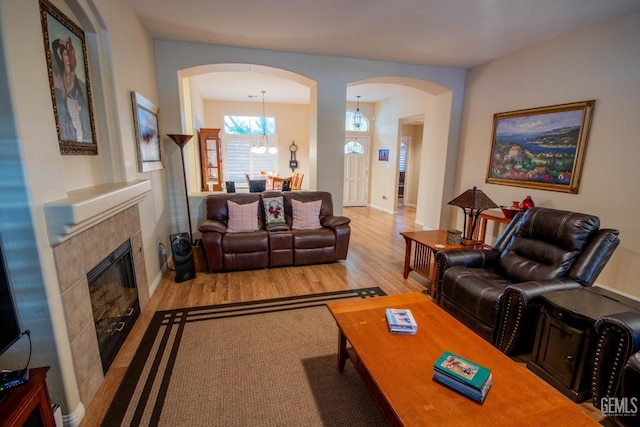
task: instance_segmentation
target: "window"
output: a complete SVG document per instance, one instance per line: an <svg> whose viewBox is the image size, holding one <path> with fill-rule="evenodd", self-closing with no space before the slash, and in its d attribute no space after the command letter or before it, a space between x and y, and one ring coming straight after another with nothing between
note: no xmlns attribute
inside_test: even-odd
<svg viewBox="0 0 640 427"><path fill-rule="evenodd" d="M257 154L250 151L252 145L260 143L260 138L263 132L263 117L239 116L224 116L224 138L223 163L227 180L237 182L241 186L246 183L245 173L251 176L259 176L261 171L277 171L277 153L269 153ZM277 137L275 133L275 118L266 116L264 120L266 134L269 136L269 141L277 147Z"/></svg>
<svg viewBox="0 0 640 427"><path fill-rule="evenodd" d="M407 145L403 142L401 142L400 154L399 163L399 172L405 172L406 168L407 147Z"/></svg>
<svg viewBox="0 0 640 427"><path fill-rule="evenodd" d="M364 154L364 149L362 145L357 141L351 141L346 144L345 145L345 154Z"/></svg>
<svg viewBox="0 0 640 427"><path fill-rule="evenodd" d="M275 119L272 117L237 116L230 116L224 115L224 131L226 134L249 135L262 135L264 131L268 136L275 135Z"/></svg>
<svg viewBox="0 0 640 427"><path fill-rule="evenodd" d="M353 126L353 119L354 111L346 111L346 116L345 129L346 131L363 132L368 132L369 128L369 126L368 128L369 123L366 117L363 114L361 125L359 129L355 129Z"/></svg>
<svg viewBox="0 0 640 427"><path fill-rule="evenodd" d="M277 153L272 154L267 152L262 154L253 153L249 150L253 145L260 143L260 136L246 135L225 135L224 140L224 149L223 154L225 170L225 175L228 181L232 181L240 183L246 183L245 173L248 173L251 177L260 175L260 171L277 171ZM273 144L277 146L277 138L273 135Z"/></svg>

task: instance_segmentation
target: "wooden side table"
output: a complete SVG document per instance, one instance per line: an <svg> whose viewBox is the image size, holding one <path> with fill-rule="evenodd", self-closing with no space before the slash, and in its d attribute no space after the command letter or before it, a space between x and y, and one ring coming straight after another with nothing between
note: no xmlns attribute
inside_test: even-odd
<svg viewBox="0 0 640 427"><path fill-rule="evenodd" d="M511 222L511 218L506 218L503 213L495 211L491 211L487 210L480 213L478 217L479 221L479 225L474 235L474 239L481 241L485 247L491 247L485 244L486 234L488 221L504 224L508 224Z"/></svg>
<svg viewBox="0 0 640 427"><path fill-rule="evenodd" d="M468 248L470 246L446 244L447 232L443 230L404 232L399 233L405 238L406 245L403 277L406 279L411 271L415 271L430 281L430 287L427 292L432 296L435 279L435 266L434 255L439 251L445 249L455 249Z"/></svg>
<svg viewBox="0 0 640 427"><path fill-rule="evenodd" d="M8 427L28 425L37 425L49 427L55 427L55 422L50 399L46 383L46 374L50 367L42 367L29 370L29 379L26 383L14 388L9 389L9 396L0 405L0 425L3 427Z"/></svg>
<svg viewBox="0 0 640 427"><path fill-rule="evenodd" d="M628 298L599 287L590 287L548 293L542 295L543 307L539 321L531 359L527 364L528 368L575 402L581 402L591 396L590 384L596 343L594 327L596 320L603 316L637 309L632 304Z"/></svg>

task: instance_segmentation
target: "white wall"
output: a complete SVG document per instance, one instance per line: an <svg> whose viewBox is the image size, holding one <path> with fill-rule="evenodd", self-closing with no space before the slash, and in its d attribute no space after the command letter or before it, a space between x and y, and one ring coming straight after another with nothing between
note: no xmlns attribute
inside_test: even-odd
<svg viewBox="0 0 640 427"><path fill-rule="evenodd" d="M66 198L69 191L102 183L148 179L152 182L151 194L140 204L147 276L149 283L159 280L160 263L156 244L158 240L168 241L170 226L165 170L142 174L138 172L130 91L137 91L158 105L154 55L151 38L139 23L128 0L80 0L71 2L73 9L63 0L53 0L54 5L85 30L89 47L91 85L93 90L99 154L95 156L62 156L59 151L43 45L38 0L1 0L0 29L6 62L0 68L0 77L7 82L11 104L8 109L3 102L3 120L15 126L15 132L4 134L3 147L18 147L11 179L16 188L23 188L28 213L6 222L4 214L15 211L14 201L5 197L0 204L3 216L0 232L13 238L9 258L13 284L23 328L31 330L34 343L32 366L51 365L47 380L53 402L61 404L64 414L82 412L69 345L52 250L47 237L43 208L44 203ZM17 359L22 357L21 349L16 347Z"/></svg>
<svg viewBox="0 0 640 427"><path fill-rule="evenodd" d="M498 204L505 206L530 194L537 205L599 215L603 227L620 229L622 243L597 281L602 284L639 297L638 277L640 273L640 225L635 217L640 207L640 171L637 166L640 155L636 125L640 112L640 86L638 76L640 68L640 13L580 31L519 52L471 69L467 75L458 171L456 183L457 193L476 185ZM580 101L596 99L595 111L578 195L489 184L485 183L490 151L493 114L501 112ZM461 229L462 219L459 213L457 228Z"/></svg>

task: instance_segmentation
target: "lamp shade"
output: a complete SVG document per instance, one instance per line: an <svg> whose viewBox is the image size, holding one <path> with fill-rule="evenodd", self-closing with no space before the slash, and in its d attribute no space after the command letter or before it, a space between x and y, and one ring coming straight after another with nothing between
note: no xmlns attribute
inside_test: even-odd
<svg viewBox="0 0 640 427"><path fill-rule="evenodd" d="M167 134L167 136L171 139L182 149L183 146L191 139L193 135L175 134Z"/></svg>
<svg viewBox="0 0 640 427"><path fill-rule="evenodd" d="M481 190L480 190L475 186L471 189L469 189L449 202L447 203L450 205L473 210L483 210L487 209L498 208L499 206L494 202Z"/></svg>
<svg viewBox="0 0 640 427"><path fill-rule="evenodd" d="M449 202L448 204L462 208L464 215L464 220L465 226L463 235L463 239L468 240L473 238L475 231L478 216L483 210L500 207L475 186L474 186Z"/></svg>

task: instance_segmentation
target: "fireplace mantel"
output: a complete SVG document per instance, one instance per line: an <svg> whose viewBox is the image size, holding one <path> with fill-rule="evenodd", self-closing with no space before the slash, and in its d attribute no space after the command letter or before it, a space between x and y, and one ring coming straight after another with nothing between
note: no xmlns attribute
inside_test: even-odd
<svg viewBox="0 0 640 427"><path fill-rule="evenodd" d="M108 183L76 190L69 192L67 198L44 204L44 210L47 226L49 241L52 246L59 244L104 220L111 217L140 202L152 188L149 180L140 180L124 183Z"/></svg>

